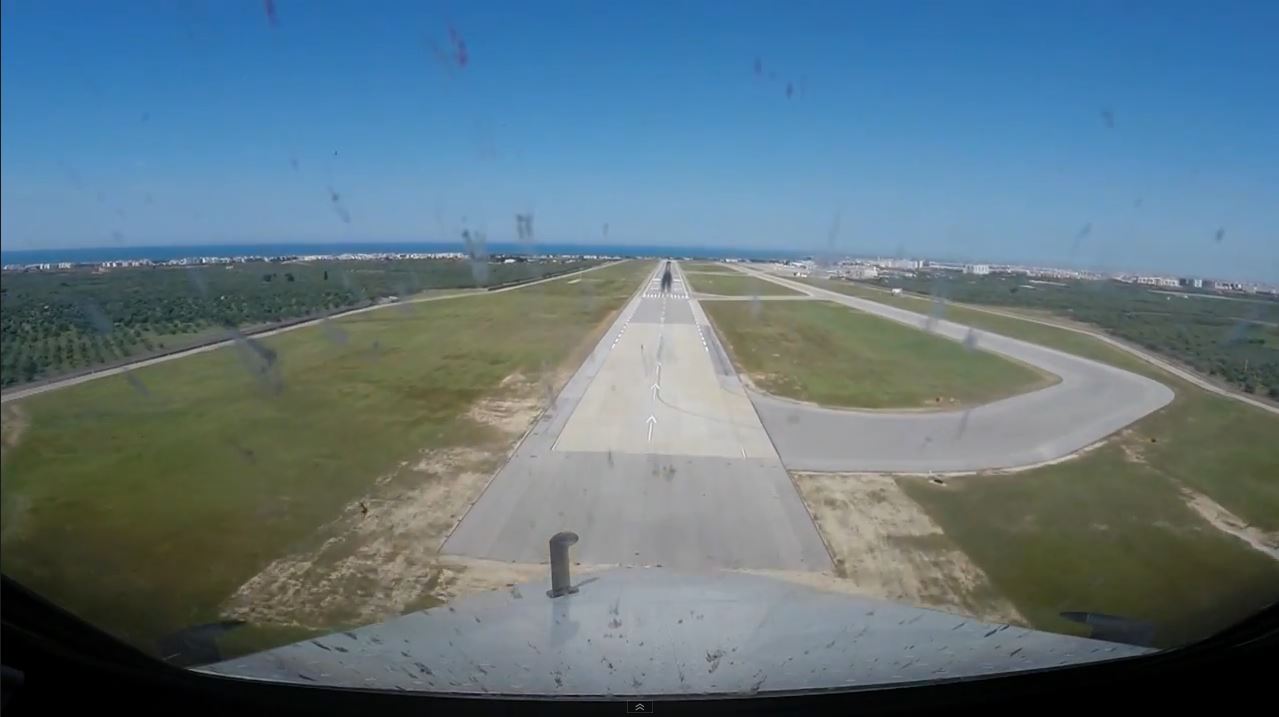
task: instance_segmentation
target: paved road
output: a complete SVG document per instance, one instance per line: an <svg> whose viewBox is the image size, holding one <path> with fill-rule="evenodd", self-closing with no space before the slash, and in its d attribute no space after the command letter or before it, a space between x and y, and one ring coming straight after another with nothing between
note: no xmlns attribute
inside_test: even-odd
<svg viewBox="0 0 1279 717"><path fill-rule="evenodd" d="M13 389L0 395L0 404L106 377L120 374L140 368L230 346L238 339L227 339L155 357L140 359L126 364L36 385ZM618 262L610 262L579 271L562 274L553 277L488 291L473 291L461 290L456 294L426 296L399 302L380 304L344 311L337 312L332 315L251 334L254 339L266 337L319 324L323 321L407 304L456 299L471 296L481 296L517 290L551 281L565 279L612 265Z"/></svg>
<svg viewBox="0 0 1279 717"><path fill-rule="evenodd" d="M954 305L976 311L1043 325L1088 336L1117 348L1214 394L1252 406L1279 415L1279 406L1247 394L1235 389L1217 384L1194 372L1177 365L1164 358L1101 332L1050 320L1041 319L1012 311L1007 311L981 305L955 302L950 302ZM871 290L889 293L886 289L866 287ZM1210 296L1214 299L1234 300L1230 298ZM1154 292L1156 293L1177 293L1177 292Z"/></svg>
<svg viewBox="0 0 1279 717"><path fill-rule="evenodd" d="M763 301L813 301L815 297L807 295L762 295L750 296L706 294L698 292L698 299L702 301L746 301L750 302Z"/></svg>
<svg viewBox="0 0 1279 717"><path fill-rule="evenodd" d="M832 566L820 537L698 303L689 296L683 276L677 268L670 293L660 292L660 273L655 271L604 337L443 545L443 553L524 562L545 562L549 535L569 529L580 535L574 559L591 564L660 565L679 569L738 568L829 570Z"/></svg>
<svg viewBox="0 0 1279 717"><path fill-rule="evenodd" d="M751 398L784 464L790 469L819 471L952 472L1026 466L1065 457L1107 436L1171 402L1174 393L1161 383L1111 366L1046 347L971 328L880 303L821 289L753 270L742 271L820 298L960 341L973 340L981 348L1028 363L1059 376L1062 381L1052 386L963 411L929 413L909 412L862 412L821 408L751 391Z"/></svg>
<svg viewBox="0 0 1279 717"><path fill-rule="evenodd" d="M1264 410L1270 413L1279 414L1279 406L1245 394L1237 390L1220 386L1189 370L1183 368L1165 359L1100 332L1027 316L1009 311L1005 311L969 304L960 304L965 308L992 314L1040 324L1089 336L1135 356L1157 367L1212 393Z"/></svg>

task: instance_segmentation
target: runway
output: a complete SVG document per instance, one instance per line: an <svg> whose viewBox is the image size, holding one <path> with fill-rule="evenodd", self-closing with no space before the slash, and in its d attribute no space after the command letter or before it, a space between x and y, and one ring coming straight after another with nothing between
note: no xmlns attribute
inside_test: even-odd
<svg viewBox="0 0 1279 717"><path fill-rule="evenodd" d="M756 271L744 272L808 294L955 340L974 342L976 346L1038 367L1062 378L1056 385L963 411L937 412L864 412L820 408L752 391L751 399L785 465L791 470L901 472L957 472L1027 466L1065 457L1096 442L1172 402L1174 392L1162 384L1139 375L1064 352L871 301L834 292Z"/></svg>
<svg viewBox="0 0 1279 717"><path fill-rule="evenodd" d="M696 299L692 298L677 264L671 290L660 291L660 263L443 545L442 553L521 562L545 562L548 537L564 529L579 533L574 559L596 565L659 565L676 569L749 568L829 570L830 557L786 470L904 472L958 472L1034 465L1072 454L1171 402L1174 393L1162 384L1116 368L1056 350L756 272L748 272L817 297L1027 362L1062 378L1056 385L960 412L862 412L822 408L746 390Z"/></svg>
<svg viewBox="0 0 1279 717"><path fill-rule="evenodd" d="M575 531L582 539L574 549L575 560L595 564L656 565L679 569L738 568L830 570L830 557L748 397L676 264L670 291L661 292L659 265L498 474L443 545L442 553L524 562L545 562L548 537L561 530Z"/></svg>

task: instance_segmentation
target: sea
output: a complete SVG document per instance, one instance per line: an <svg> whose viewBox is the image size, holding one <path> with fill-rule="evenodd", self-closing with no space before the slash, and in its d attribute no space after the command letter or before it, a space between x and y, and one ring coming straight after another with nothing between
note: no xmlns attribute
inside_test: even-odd
<svg viewBox="0 0 1279 717"><path fill-rule="evenodd" d="M461 252L466 250L461 242L425 242L266 243L256 244L191 245L125 247L119 246L88 248L0 250L0 264L19 265L62 262L81 263L143 259L159 261L198 257L256 256L268 257L323 254L328 255L351 253L418 253ZM718 259L735 258L761 260L802 258L809 255L803 252L772 249L644 245L490 242L485 247L489 254L525 255L586 254L631 257L649 257L653 256L700 259Z"/></svg>

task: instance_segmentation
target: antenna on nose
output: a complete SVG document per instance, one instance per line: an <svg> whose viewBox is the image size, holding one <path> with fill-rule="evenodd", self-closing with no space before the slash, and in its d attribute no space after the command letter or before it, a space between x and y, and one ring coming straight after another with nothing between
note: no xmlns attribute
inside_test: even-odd
<svg viewBox="0 0 1279 717"><path fill-rule="evenodd" d="M579 541L578 535L572 532L559 532L550 538L549 545L551 573L551 589L547 593L549 597L554 598L577 592L577 588L573 587L571 583L569 556L569 547Z"/></svg>

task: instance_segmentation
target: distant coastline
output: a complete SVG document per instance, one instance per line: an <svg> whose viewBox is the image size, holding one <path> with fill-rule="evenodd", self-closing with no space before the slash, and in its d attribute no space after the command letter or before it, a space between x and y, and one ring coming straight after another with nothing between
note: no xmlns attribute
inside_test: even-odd
<svg viewBox="0 0 1279 717"><path fill-rule="evenodd" d="M92 264L111 261L151 260L156 262L198 257L283 256L310 255L422 253L462 252L466 249L461 242L340 242L336 243L278 243L78 248L17 250L0 250L0 265L24 265L50 263ZM715 259L729 258L790 259L804 256L803 252L769 249L762 250L730 248L592 244L492 242L485 247L489 254L518 255L592 255L630 257L635 256L670 256Z"/></svg>

